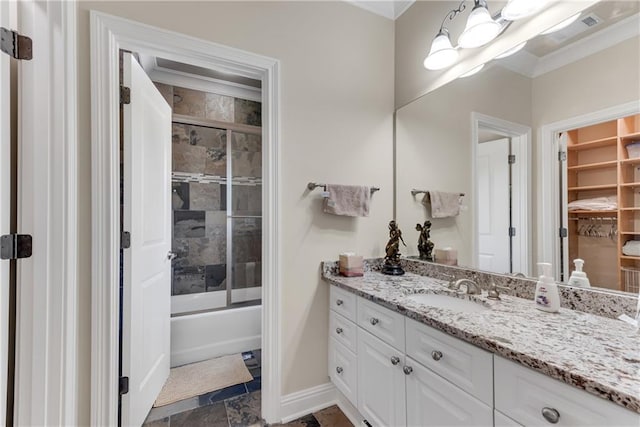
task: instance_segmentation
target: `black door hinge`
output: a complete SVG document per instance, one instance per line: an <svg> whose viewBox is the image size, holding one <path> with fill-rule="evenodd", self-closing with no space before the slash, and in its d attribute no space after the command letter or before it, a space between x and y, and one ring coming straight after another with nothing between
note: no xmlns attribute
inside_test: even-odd
<svg viewBox="0 0 640 427"><path fill-rule="evenodd" d="M121 235L121 247L122 249L126 249L130 248L131 244L131 236L130 232L124 231L123 231Z"/></svg>
<svg viewBox="0 0 640 427"><path fill-rule="evenodd" d="M564 238L568 236L568 232L567 228L561 227L559 230L559 236L560 238Z"/></svg>
<svg viewBox="0 0 640 427"><path fill-rule="evenodd" d="M120 377L119 380L119 394L122 395L127 394L129 391L129 377Z"/></svg>
<svg viewBox="0 0 640 427"><path fill-rule="evenodd" d="M131 93L130 88L123 85L121 85L120 88L120 100L121 104L130 104L131 102Z"/></svg>
<svg viewBox="0 0 640 427"><path fill-rule="evenodd" d="M7 260L19 259L24 258L28 258L32 256L32 235L10 234L8 235L2 235L0 238L0 259Z"/></svg>
<svg viewBox="0 0 640 427"><path fill-rule="evenodd" d="M0 26L0 49L5 53L16 59L23 60L32 60L32 41L29 37L21 35L15 31L10 30Z"/></svg>
<svg viewBox="0 0 640 427"><path fill-rule="evenodd" d="M516 235L516 228L514 227L509 227L509 236L511 237L515 237Z"/></svg>
<svg viewBox="0 0 640 427"><path fill-rule="evenodd" d="M516 155L514 154L510 154L512 155L508 155L508 163L511 164L515 164L516 162Z"/></svg>
<svg viewBox="0 0 640 427"><path fill-rule="evenodd" d="M563 162L567 160L567 155L566 151L559 151L558 154L558 160L561 162Z"/></svg>

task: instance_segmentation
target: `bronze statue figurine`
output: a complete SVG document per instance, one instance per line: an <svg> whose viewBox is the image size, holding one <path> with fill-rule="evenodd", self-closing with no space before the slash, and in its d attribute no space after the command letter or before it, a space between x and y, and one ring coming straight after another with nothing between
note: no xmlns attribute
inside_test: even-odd
<svg viewBox="0 0 640 427"><path fill-rule="evenodd" d="M405 273L400 264L400 256L399 245L401 241L404 246L407 246L402 238L402 232L398 227L396 221L393 220L389 222L389 240L385 248L386 255L384 259L384 265L383 263L382 273L390 275L402 275Z"/></svg>
<svg viewBox="0 0 640 427"><path fill-rule="evenodd" d="M434 246L433 242L429 241L430 235L431 222L427 220L424 223L424 225L417 224L415 229L421 233L418 240L418 248L420 260L421 259L429 261L433 261L432 253Z"/></svg>

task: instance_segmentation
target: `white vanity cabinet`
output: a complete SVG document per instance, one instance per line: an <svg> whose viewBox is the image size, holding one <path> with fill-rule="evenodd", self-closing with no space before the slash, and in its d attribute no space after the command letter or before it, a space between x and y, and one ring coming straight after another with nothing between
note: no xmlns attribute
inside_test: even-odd
<svg viewBox="0 0 640 427"><path fill-rule="evenodd" d="M357 402L357 327L355 323L356 317L356 295L333 286L330 289L330 318L328 366L329 377L338 390L355 406Z"/></svg>
<svg viewBox="0 0 640 427"><path fill-rule="evenodd" d="M638 427L640 423L640 414L634 412L539 373L503 358L496 356L494 360L495 370L495 408L517 423L528 426L631 426Z"/></svg>

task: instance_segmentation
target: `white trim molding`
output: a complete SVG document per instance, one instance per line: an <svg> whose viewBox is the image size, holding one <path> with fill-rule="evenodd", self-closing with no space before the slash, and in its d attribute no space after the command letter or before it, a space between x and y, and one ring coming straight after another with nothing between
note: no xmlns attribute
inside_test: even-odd
<svg viewBox="0 0 640 427"><path fill-rule="evenodd" d="M475 112L471 112L471 119L471 176L475 178L476 170L476 154L480 127L484 127L501 135L512 138L512 147L518 162L521 166L516 171L513 177L515 194L512 207L513 215L517 216L520 230L516 230L516 235L513 241L513 249L519 253L519 272L527 275L531 275L532 230L530 218L531 194L531 171L532 131L530 127ZM473 215L472 228L472 244L473 250L472 257L474 264L478 265L479 242L477 238L478 222L477 215ZM474 178L472 188L472 198L474 206L473 212L478 212L478 183Z"/></svg>
<svg viewBox="0 0 640 427"><path fill-rule="evenodd" d="M33 235L33 256L17 261L16 376L14 425L78 425L78 296L77 266L78 244L77 211L77 112L76 5L71 2L47 2L22 1L17 3L19 31L33 39L33 59L19 64L18 106L18 232Z"/></svg>
<svg viewBox="0 0 640 427"><path fill-rule="evenodd" d="M118 53L120 49L143 53L179 62L260 80L262 84L263 152L263 281L262 349L263 353L262 376L262 416L269 423L280 421L281 360L280 315L281 299L280 186L280 154L279 150L280 118L280 66L278 60L235 49L185 35L98 12L90 12L91 38L92 157L92 274L91 425L118 425L118 339L119 279L120 185Z"/></svg>
<svg viewBox="0 0 640 427"><path fill-rule="evenodd" d="M337 403L337 395L338 391L333 383L329 382L320 385L296 392L283 396L281 402L281 413L282 423L287 423L298 418L328 407Z"/></svg>
<svg viewBox="0 0 640 427"><path fill-rule="evenodd" d="M559 260L560 248L559 229L561 225L559 192L560 179L558 163L558 154L559 148L556 136L562 132L640 113L640 100L638 100L604 109L568 119L559 121L544 125L540 129L540 142L538 152L539 169L540 173L537 184L537 192L538 196L537 225L539 239L537 257L538 262L550 262L554 265L556 281L559 279L560 264Z"/></svg>

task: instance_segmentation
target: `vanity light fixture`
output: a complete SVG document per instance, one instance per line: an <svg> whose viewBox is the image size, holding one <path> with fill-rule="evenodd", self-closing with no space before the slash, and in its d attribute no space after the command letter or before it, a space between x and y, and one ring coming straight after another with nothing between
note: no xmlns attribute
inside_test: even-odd
<svg viewBox="0 0 640 427"><path fill-rule="evenodd" d="M479 72L484 68L485 64L482 64L476 67L475 67L469 71L459 76L461 78L463 78L471 76Z"/></svg>
<svg viewBox="0 0 640 427"><path fill-rule="evenodd" d="M463 48L474 48L482 46L494 40L500 33L502 25L494 20L491 16L488 10L487 5L485 0L475 0L475 4L473 9L468 18L465 29L458 39L459 46Z"/></svg>
<svg viewBox="0 0 640 427"><path fill-rule="evenodd" d="M452 45L449 36L448 30L445 28L441 28L438 34L432 43L431 49L428 56L424 61L424 67L430 70L439 70L448 67L456 61L458 57L458 52Z"/></svg>
<svg viewBox="0 0 640 427"><path fill-rule="evenodd" d="M576 13L578 14L574 15L567 19L544 31L539 34L546 35L558 31L567 27L577 20L580 17L581 13Z"/></svg>
<svg viewBox="0 0 640 427"><path fill-rule="evenodd" d="M495 59L498 59L505 58L514 54L518 52L523 49L527 42L528 41L525 41L495 57Z"/></svg>

